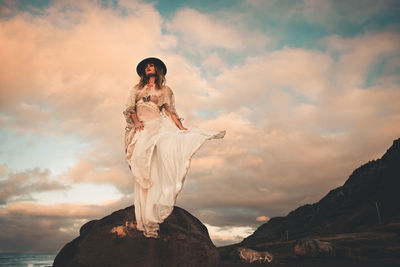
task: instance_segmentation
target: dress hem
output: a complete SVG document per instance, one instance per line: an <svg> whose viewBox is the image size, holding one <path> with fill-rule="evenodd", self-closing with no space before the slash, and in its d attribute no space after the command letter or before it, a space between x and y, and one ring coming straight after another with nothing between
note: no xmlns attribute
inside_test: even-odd
<svg viewBox="0 0 400 267"><path fill-rule="evenodd" d="M174 203L173 203L171 211L163 218L161 223L172 213L173 209L174 205L175 207L177 197L179 194L183 189L184 183L186 179L187 174L190 168L191 162L192 159L194 155L201 147L206 141L213 139L220 139L224 137L226 133L226 131L224 130L206 138L199 143L192 151L189 158L188 158L186 162L185 171L181 179L181 185L178 191L177 190L174 199Z"/></svg>

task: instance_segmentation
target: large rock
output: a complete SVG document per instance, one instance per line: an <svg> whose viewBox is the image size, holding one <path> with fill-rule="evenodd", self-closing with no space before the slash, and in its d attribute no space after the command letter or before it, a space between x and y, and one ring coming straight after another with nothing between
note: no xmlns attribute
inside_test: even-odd
<svg viewBox="0 0 400 267"><path fill-rule="evenodd" d="M265 262L271 263L273 260L273 255L267 251L258 251L248 248L243 247L239 247L233 252L232 253L233 258L240 262L251 263L255 262L262 263L267 263Z"/></svg>
<svg viewBox="0 0 400 267"><path fill-rule="evenodd" d="M159 239L143 237L142 232L137 230L135 222L134 205L121 210L117 211L99 220L90 221L81 227L80 236L69 243L59 252L54 261L53 267L104 267L114 266L119 267L130 266L218 266L220 259L216 248L210 239L207 228L196 218L183 209L175 206L173 212L160 226Z"/></svg>
<svg viewBox="0 0 400 267"><path fill-rule="evenodd" d="M314 239L305 239L301 240L298 240L295 245L294 248L294 252L297 256L304 257L331 257L335 256L335 252L334 248L330 242L322 241Z"/></svg>

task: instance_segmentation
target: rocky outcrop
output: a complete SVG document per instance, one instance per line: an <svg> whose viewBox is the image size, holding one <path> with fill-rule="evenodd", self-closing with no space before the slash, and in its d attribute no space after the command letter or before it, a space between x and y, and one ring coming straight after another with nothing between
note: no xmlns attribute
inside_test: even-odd
<svg viewBox="0 0 400 267"><path fill-rule="evenodd" d="M270 253L266 251L256 251L252 249L249 248L239 247L232 253L232 257L236 259L236 261L247 263L251 263L255 262L262 263L271 263L273 260L273 255Z"/></svg>
<svg viewBox="0 0 400 267"><path fill-rule="evenodd" d="M218 266L219 262L219 255L217 250L210 239L207 228L196 218L183 209L175 206L173 212L160 226L159 238L146 238L141 231L136 230L134 207L131 206L115 212L99 220L90 221L81 227L80 236L69 243L59 252L54 261L53 267L102 267L117 266L121 267L146 266Z"/></svg>
<svg viewBox="0 0 400 267"><path fill-rule="evenodd" d="M334 248L330 242L322 241L314 239L301 239L303 240L298 240L294 246L294 252L296 256L303 257L331 257L335 256L335 252Z"/></svg>

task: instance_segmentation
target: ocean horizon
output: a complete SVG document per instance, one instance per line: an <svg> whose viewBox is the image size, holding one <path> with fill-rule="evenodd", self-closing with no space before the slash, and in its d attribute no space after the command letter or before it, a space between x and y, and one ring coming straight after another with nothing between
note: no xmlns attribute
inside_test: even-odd
<svg viewBox="0 0 400 267"><path fill-rule="evenodd" d="M48 267L52 266L57 253L0 253L0 267Z"/></svg>

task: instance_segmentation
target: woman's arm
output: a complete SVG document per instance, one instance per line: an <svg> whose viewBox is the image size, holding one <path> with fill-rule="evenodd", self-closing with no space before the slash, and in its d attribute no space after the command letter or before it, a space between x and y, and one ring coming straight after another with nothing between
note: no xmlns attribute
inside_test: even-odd
<svg viewBox="0 0 400 267"><path fill-rule="evenodd" d="M175 104L174 95L171 89L167 86L165 86L165 90L166 89L163 102L164 102L163 106L168 114L172 119L178 128L182 130L186 130L188 129L182 126L181 120L178 115L175 108Z"/></svg>
<svg viewBox="0 0 400 267"><path fill-rule="evenodd" d="M136 97L137 85L134 85L136 86L130 88L127 100L125 104L125 109L123 113L126 119L128 129L129 128L135 128L135 130L139 129L143 129L143 125L139 120L136 114Z"/></svg>
<svg viewBox="0 0 400 267"><path fill-rule="evenodd" d="M188 129L184 127L179 119L178 119L176 114L171 112L168 113L172 116L171 117L179 129L183 130L187 130Z"/></svg>
<svg viewBox="0 0 400 267"><path fill-rule="evenodd" d="M134 122L135 131L136 130L143 130L144 128L144 126L142 122L140 121L139 120L136 113L133 113L132 112L131 117Z"/></svg>

